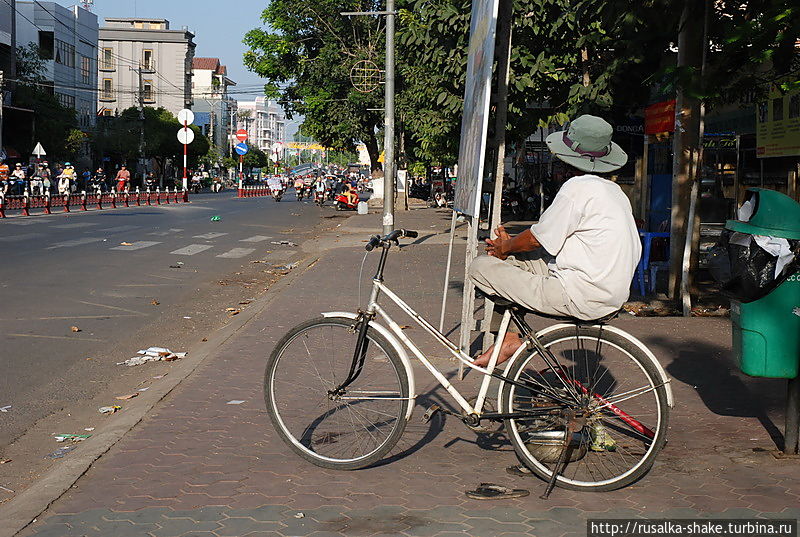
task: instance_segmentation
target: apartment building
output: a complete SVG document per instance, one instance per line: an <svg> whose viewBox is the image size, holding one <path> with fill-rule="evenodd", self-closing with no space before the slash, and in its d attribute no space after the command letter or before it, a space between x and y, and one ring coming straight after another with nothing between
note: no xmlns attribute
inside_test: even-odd
<svg viewBox="0 0 800 537"><path fill-rule="evenodd" d="M40 57L45 60L44 69L44 83L52 87L53 93L63 105L76 110L80 127L86 129L94 127L97 110L97 57L99 28L96 15L80 6L64 7L53 2L42 2L16 1L16 45L25 46L32 43L38 46Z"/></svg>
<svg viewBox="0 0 800 537"><path fill-rule="evenodd" d="M257 147L269 155L273 154L275 150L275 144L279 142L283 144L285 140L285 117L280 107L275 102L269 101L264 97L258 97L253 101L238 101L239 115L239 127L248 130L248 143ZM250 111L244 113L241 111Z"/></svg>
<svg viewBox="0 0 800 537"><path fill-rule="evenodd" d="M138 106L140 97L144 105L156 108L162 107L176 115L182 108L192 108L192 62L195 51L194 34L185 27L179 30L170 30L170 22L165 19L137 18L107 18L99 33L98 88L102 115L114 115L130 107Z"/></svg>
<svg viewBox="0 0 800 537"><path fill-rule="evenodd" d="M193 110L195 114L195 122L209 138L213 144L220 148L225 149L227 145L235 119L234 115L237 109L236 102L228 93L228 88L237 84L228 78L226 66L221 64L219 58L197 57L193 59L192 82Z"/></svg>
<svg viewBox="0 0 800 537"><path fill-rule="evenodd" d="M6 78L14 78L15 58L16 36L15 28L16 22L14 15L15 11L15 0L10 0L6 1L0 1L0 71L3 71Z"/></svg>

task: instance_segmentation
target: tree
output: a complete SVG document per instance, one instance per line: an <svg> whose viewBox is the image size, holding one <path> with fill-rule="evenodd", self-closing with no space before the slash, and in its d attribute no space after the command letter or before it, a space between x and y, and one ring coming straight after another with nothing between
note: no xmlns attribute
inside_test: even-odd
<svg viewBox="0 0 800 537"><path fill-rule="evenodd" d="M256 146L250 146L247 153L244 156L243 161L243 165L251 169L259 169L268 166L270 162L266 154Z"/></svg>
<svg viewBox="0 0 800 537"><path fill-rule="evenodd" d="M67 144L68 140L75 140L77 135L73 131L77 130L78 124L75 110L62 105L54 95L48 91L48 86L43 77L45 65L39 54L39 47L32 43L27 46L17 47L17 56L16 69L19 82L14 93L14 104L19 107L34 110L35 132L35 139L21 140L18 148L22 154L30 154L37 140L47 149L49 157L54 160L62 160L72 157L74 147Z"/></svg>
<svg viewBox="0 0 800 537"><path fill-rule="evenodd" d="M249 49L244 56L244 63L251 70L270 81L265 88L267 96L278 99L290 120L296 113L304 117L300 130L305 135L313 137L326 147L352 152L359 141L366 145L373 171L380 169L378 137L382 120L382 92L361 93L354 88L350 80L350 72L358 60L368 60L379 66L383 64L383 22L380 17L344 17L339 12L380 10L382 4L376 0L365 1L305 0L273 0L263 12L261 21L271 29L256 28L247 33L244 40Z"/></svg>

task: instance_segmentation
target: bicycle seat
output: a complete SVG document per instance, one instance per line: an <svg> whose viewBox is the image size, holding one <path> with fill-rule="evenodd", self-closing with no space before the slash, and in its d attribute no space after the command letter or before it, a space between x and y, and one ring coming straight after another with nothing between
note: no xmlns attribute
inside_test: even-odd
<svg viewBox="0 0 800 537"><path fill-rule="evenodd" d="M586 320L571 316L555 315L545 313L535 310L529 309L519 304L502 297L495 295L487 295L476 289L476 296L480 295L492 301L497 308L511 308L526 314L531 314L561 322L582 325L587 325L606 324L618 316L622 310L620 309L602 317L591 320Z"/></svg>

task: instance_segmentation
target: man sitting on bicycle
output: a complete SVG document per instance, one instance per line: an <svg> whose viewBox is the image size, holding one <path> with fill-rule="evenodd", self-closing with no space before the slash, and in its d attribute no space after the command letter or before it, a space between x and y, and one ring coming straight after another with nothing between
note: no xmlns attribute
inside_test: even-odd
<svg viewBox="0 0 800 537"><path fill-rule="evenodd" d="M551 315L569 316L585 320L598 319L617 311L628 298L631 281L641 253L641 244L629 200L617 184L594 174L611 172L622 167L627 161L627 154L611 140L613 129L604 119L584 114L571 122L566 130L553 133L546 139L549 151L571 167L569 177L539 221L513 238L500 225L496 231L497 238L485 240L487 256L477 257L470 266L469 277L476 287L490 295L497 295L529 309ZM509 332L502 344L498 363L505 361L516 351L522 341L517 334ZM474 365L487 366L491 349L474 360Z"/></svg>

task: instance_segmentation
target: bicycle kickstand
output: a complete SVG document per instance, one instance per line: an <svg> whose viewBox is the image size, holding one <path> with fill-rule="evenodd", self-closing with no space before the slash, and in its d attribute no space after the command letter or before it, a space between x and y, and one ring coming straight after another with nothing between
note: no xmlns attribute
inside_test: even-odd
<svg viewBox="0 0 800 537"><path fill-rule="evenodd" d="M570 457L572 449L572 439L574 432L574 423L570 419L565 428L565 434L564 443L558 460L555 465L550 479L547 484L545 491L540 497L540 499L547 500L555 486L558 476L566 465L566 462Z"/></svg>

